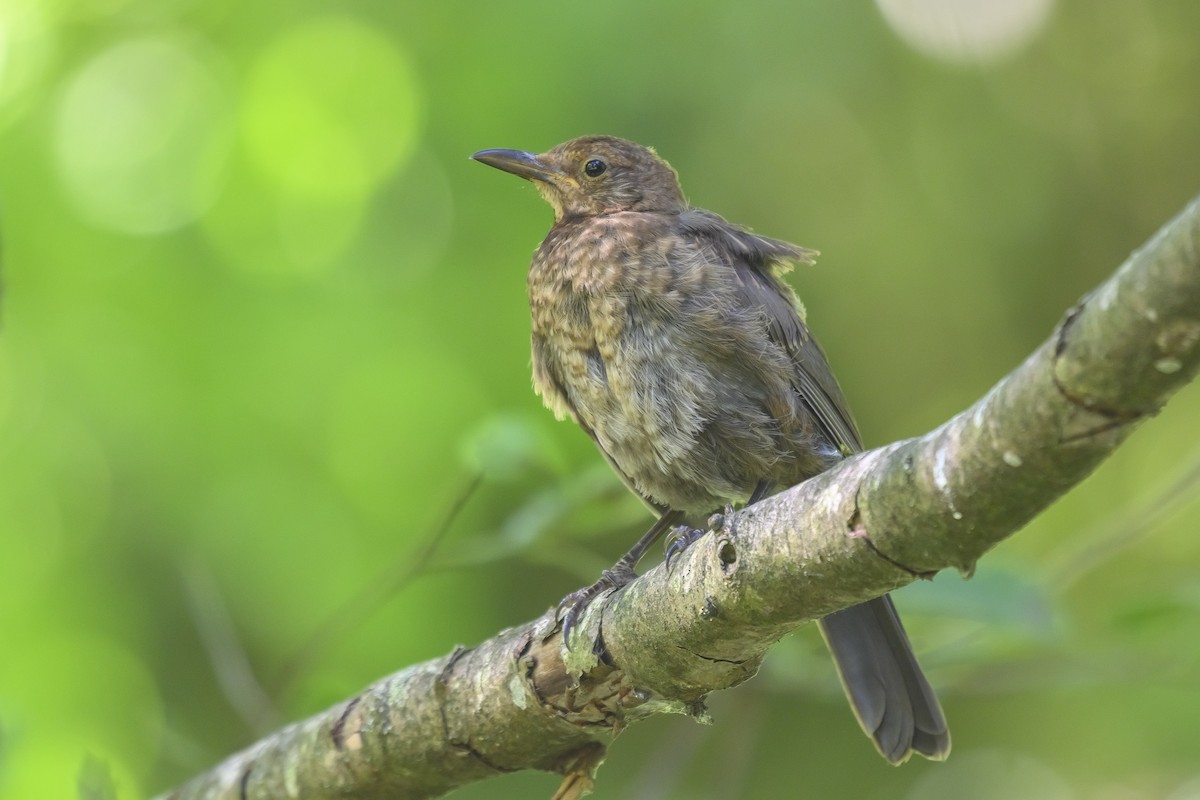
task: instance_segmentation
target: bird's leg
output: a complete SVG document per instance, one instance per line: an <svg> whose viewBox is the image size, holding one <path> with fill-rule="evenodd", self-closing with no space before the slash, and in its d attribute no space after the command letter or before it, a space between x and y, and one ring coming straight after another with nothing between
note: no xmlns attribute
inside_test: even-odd
<svg viewBox="0 0 1200 800"><path fill-rule="evenodd" d="M681 525L675 528L668 534L665 542L666 562L668 571L673 559L681 554L708 531L705 531ZM745 506L753 505L768 496L772 487L772 482L764 480L758 482ZM733 507L727 504L722 512L717 513L710 517L708 524L710 529L715 529L723 525L725 521L733 514Z"/></svg>
<svg viewBox="0 0 1200 800"><path fill-rule="evenodd" d="M765 480L760 480L745 505L750 506L762 500L770 494L772 487L772 482Z"/></svg>
<svg viewBox="0 0 1200 800"><path fill-rule="evenodd" d="M681 554L696 541L702 537L707 531L691 527L687 525L681 525L672 529L667 535L664 544L666 568L670 570L673 559Z"/></svg>
<svg viewBox="0 0 1200 800"><path fill-rule="evenodd" d="M567 595L559 604L558 611L563 621L563 640L569 643L570 632L578 618L596 596L608 589L621 587L632 581L636 576L634 568L642 556L662 536L664 532L682 519L683 512L668 508L653 525L614 566L604 571L598 581L590 586Z"/></svg>

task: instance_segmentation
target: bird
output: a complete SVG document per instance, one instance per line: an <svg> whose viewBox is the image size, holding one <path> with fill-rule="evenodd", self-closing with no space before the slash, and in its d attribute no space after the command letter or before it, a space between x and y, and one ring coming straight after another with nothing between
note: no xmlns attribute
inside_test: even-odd
<svg viewBox="0 0 1200 800"><path fill-rule="evenodd" d="M560 419L570 418L585 431L623 482L658 516L655 524L598 582L563 599L565 642L579 611L603 590L630 582L640 557L668 530L686 520L737 504L749 504L805 480L864 448L859 431L824 353L808 329L805 309L783 275L796 264L814 262L816 251L760 235L687 202L675 170L652 149L619 137L590 135L572 139L539 154L513 149L487 149L472 154L474 160L530 181L554 211L554 223L532 259L528 274L533 384L546 406ZM948 757L951 736L940 703L922 672L891 598L886 595L822 618L819 622L855 716L884 759L899 765L914 752L935 761Z"/></svg>

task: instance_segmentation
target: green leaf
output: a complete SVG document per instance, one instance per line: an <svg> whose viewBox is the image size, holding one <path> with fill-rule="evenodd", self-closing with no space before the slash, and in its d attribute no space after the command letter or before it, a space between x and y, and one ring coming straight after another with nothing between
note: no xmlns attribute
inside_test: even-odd
<svg viewBox="0 0 1200 800"><path fill-rule="evenodd" d="M465 437L462 447L463 460L472 468L480 471L489 482L510 482L532 476L544 477L562 474L565 469L566 459L553 438L547 434L544 428L528 416L501 413L487 419Z"/></svg>

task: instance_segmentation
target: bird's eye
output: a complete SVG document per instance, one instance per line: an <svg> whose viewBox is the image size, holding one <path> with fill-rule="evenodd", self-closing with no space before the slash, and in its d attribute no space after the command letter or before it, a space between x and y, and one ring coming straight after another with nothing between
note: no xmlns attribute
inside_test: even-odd
<svg viewBox="0 0 1200 800"><path fill-rule="evenodd" d="M587 162L584 167L585 174L589 177L597 177L606 171L607 165L602 161L598 159L592 159Z"/></svg>

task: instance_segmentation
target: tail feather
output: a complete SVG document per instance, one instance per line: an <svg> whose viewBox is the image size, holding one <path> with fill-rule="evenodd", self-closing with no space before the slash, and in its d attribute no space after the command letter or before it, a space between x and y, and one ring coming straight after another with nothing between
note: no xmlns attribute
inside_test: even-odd
<svg viewBox="0 0 1200 800"><path fill-rule="evenodd" d="M951 744L948 728L938 700L921 671L891 599L886 596L830 615L821 620L820 627L837 666L847 696L860 724L884 757L893 764L902 763L914 752L933 760L943 760L948 756Z"/></svg>

